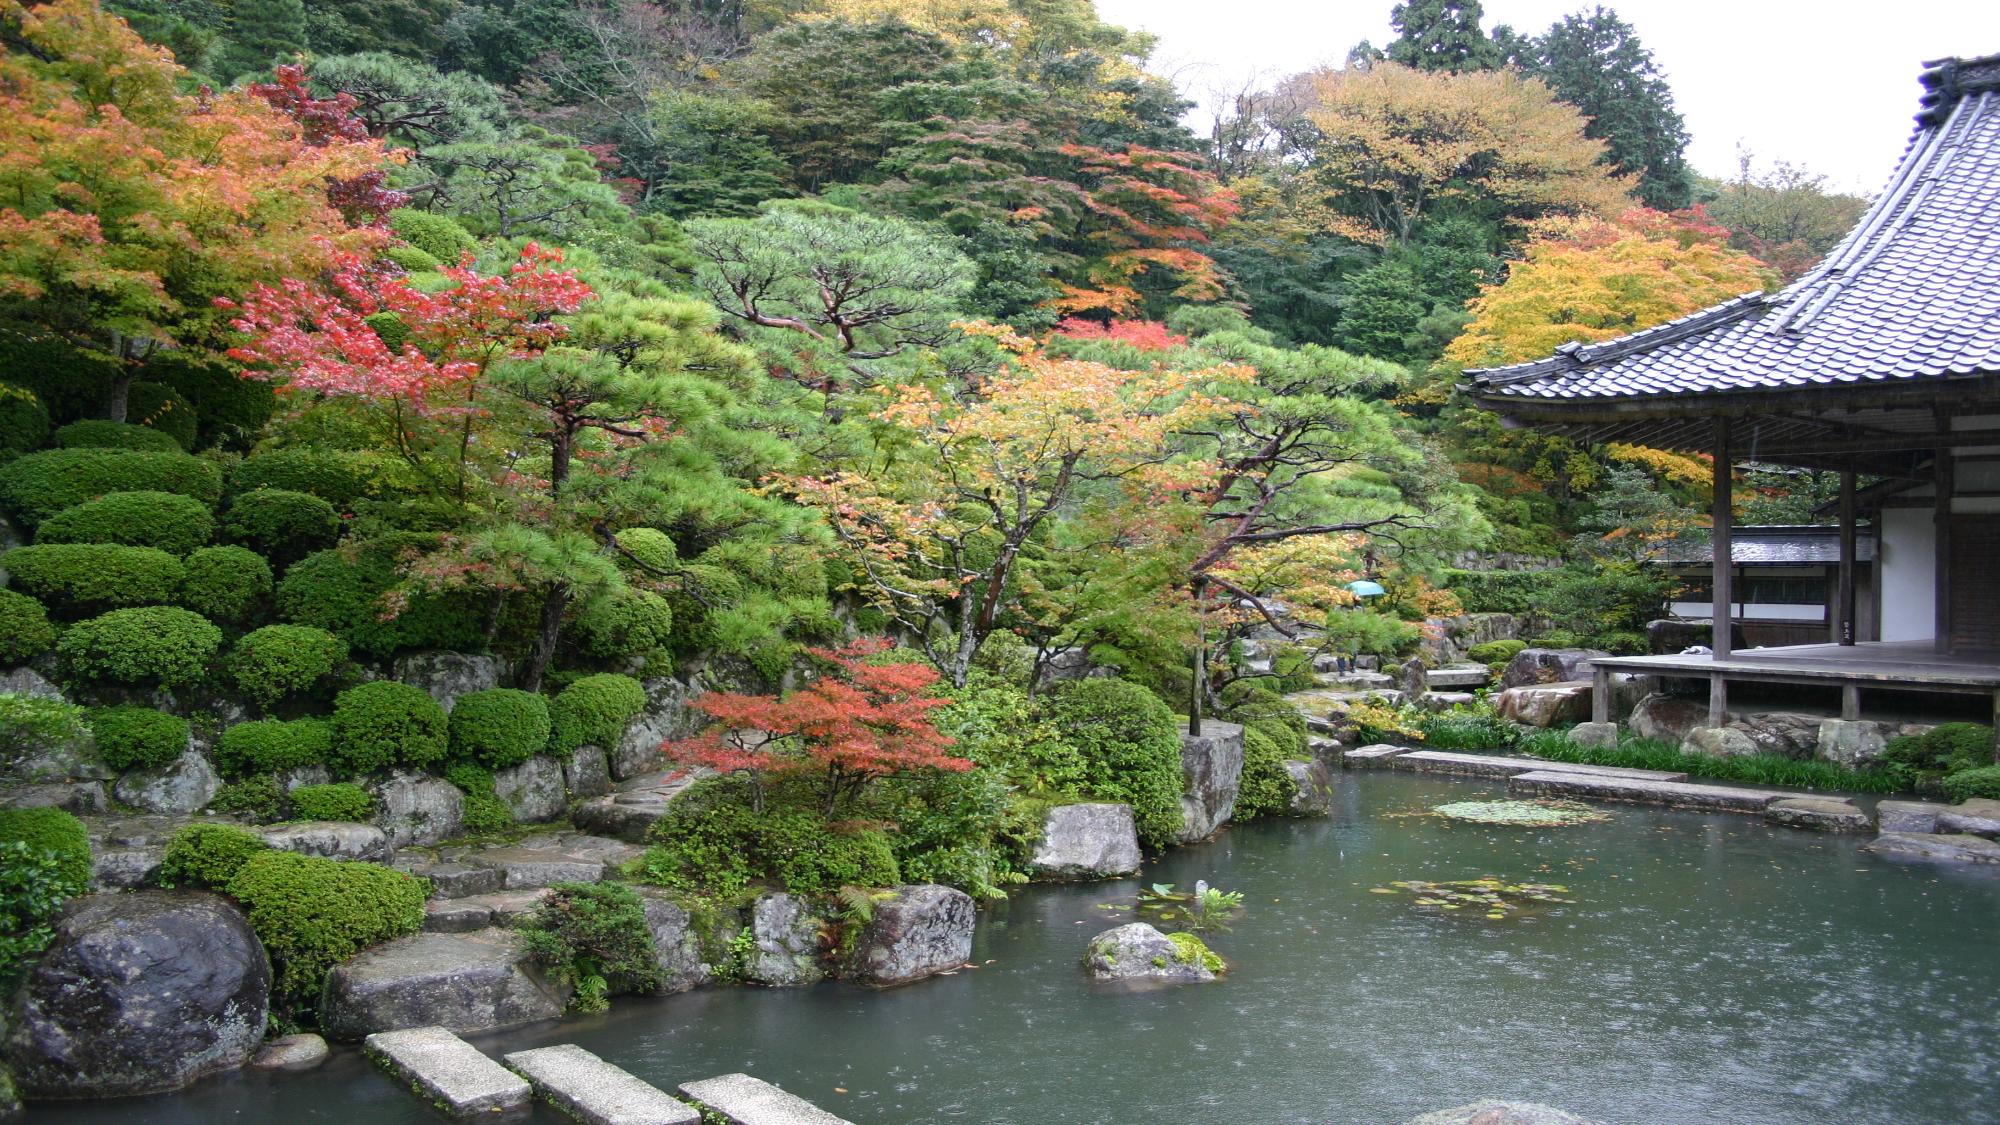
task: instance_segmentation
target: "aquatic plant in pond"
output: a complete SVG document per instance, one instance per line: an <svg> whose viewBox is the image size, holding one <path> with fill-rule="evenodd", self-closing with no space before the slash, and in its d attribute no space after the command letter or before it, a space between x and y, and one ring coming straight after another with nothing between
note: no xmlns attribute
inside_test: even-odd
<svg viewBox="0 0 2000 1125"><path fill-rule="evenodd" d="M1546 800L1456 801L1434 807L1431 814L1445 819L1486 825L1524 827L1558 827L1600 822L1611 819L1608 813L1578 802Z"/></svg>
<svg viewBox="0 0 2000 1125"><path fill-rule="evenodd" d="M1244 894L1211 887L1204 881L1198 879L1193 891L1177 891L1174 884L1153 884L1141 890L1133 904L1103 904L1102 908L1111 911L1131 910L1146 921L1164 929L1197 933L1215 930L1227 930L1243 913Z"/></svg>
<svg viewBox="0 0 2000 1125"><path fill-rule="evenodd" d="M1476 879L1447 881L1395 880L1386 887L1373 888L1371 893L1386 894L1409 893L1416 896L1415 904L1419 909L1441 912L1469 911L1478 913L1487 919L1502 920L1520 912L1529 905L1563 904L1575 901L1561 896L1569 892L1563 885L1531 883L1511 883L1489 876Z"/></svg>

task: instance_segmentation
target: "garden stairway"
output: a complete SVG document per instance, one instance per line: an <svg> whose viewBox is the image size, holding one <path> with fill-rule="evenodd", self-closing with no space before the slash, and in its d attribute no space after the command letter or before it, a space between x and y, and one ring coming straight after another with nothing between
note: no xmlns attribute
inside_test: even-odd
<svg viewBox="0 0 2000 1125"><path fill-rule="evenodd" d="M363 1051L451 1117L517 1113L536 1095L586 1125L697 1125L708 1111L735 1125L848 1125L852 1124L768 1083L739 1072L679 1085L679 1099L573 1043L507 1053L502 1066L445 1028L431 1027L379 1033L366 1038Z"/></svg>

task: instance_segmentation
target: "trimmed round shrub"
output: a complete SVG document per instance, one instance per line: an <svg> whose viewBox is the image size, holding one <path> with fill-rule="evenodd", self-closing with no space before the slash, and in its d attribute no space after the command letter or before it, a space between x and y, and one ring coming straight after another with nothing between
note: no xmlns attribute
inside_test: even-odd
<svg viewBox="0 0 2000 1125"><path fill-rule="evenodd" d="M231 492L239 495L262 489L274 489L307 493L319 497L341 511L351 511L355 503L368 493L378 473L372 458L365 454L305 447L255 453L237 464L230 474Z"/></svg>
<svg viewBox="0 0 2000 1125"><path fill-rule="evenodd" d="M1474 662L1490 665L1508 662L1528 645L1524 640L1504 639L1473 645L1468 651L1468 658Z"/></svg>
<svg viewBox="0 0 2000 1125"><path fill-rule="evenodd" d="M374 801L370 794L360 786L350 783L329 784L301 786L292 790L289 796L295 818L300 820L365 822L373 815Z"/></svg>
<svg viewBox="0 0 2000 1125"><path fill-rule="evenodd" d="M229 538L283 564L333 544L340 534L341 516L329 502L311 494L283 489L261 488L239 495L231 503L223 525Z"/></svg>
<svg viewBox="0 0 2000 1125"><path fill-rule="evenodd" d="M169 435L181 449L192 449L196 443L198 421L193 407L172 388L161 383L141 380L133 382L128 391L126 414L128 420Z"/></svg>
<svg viewBox="0 0 2000 1125"><path fill-rule="evenodd" d="M428 253L414 246L402 245L398 246L392 245L379 251L379 256L398 265L407 273L423 273L439 271L443 263Z"/></svg>
<svg viewBox="0 0 2000 1125"><path fill-rule="evenodd" d="M669 573L675 569L678 559L677 550L671 538L659 530L648 527L636 527L616 532L615 539L619 548L631 556L630 560L647 569Z"/></svg>
<svg viewBox="0 0 2000 1125"><path fill-rule="evenodd" d="M180 828L169 840L158 876L161 885L169 888L187 886L223 889L256 855L272 850L261 835L236 825L197 823Z"/></svg>
<svg viewBox="0 0 2000 1125"><path fill-rule="evenodd" d="M238 546L201 547L184 559L185 575L176 600L180 604L219 621L241 623L254 616L272 595L274 581L270 565L254 552Z"/></svg>
<svg viewBox="0 0 2000 1125"><path fill-rule="evenodd" d="M10 590L0 589L0 665L20 665L51 649L56 642L56 632L40 602L29 596Z"/></svg>
<svg viewBox="0 0 2000 1125"><path fill-rule="evenodd" d="M134 684L160 684L171 688L201 681L222 644L222 631L201 616L180 608L156 606L116 610L71 626L59 639L57 651L65 670L75 678Z"/></svg>
<svg viewBox="0 0 2000 1125"><path fill-rule="evenodd" d="M274 993L288 1003L311 1002L318 995L326 970L366 948L419 931L423 922L429 882L378 864L320 858L273 850L253 855L228 883L225 891L239 903L277 967Z"/></svg>
<svg viewBox="0 0 2000 1125"><path fill-rule="evenodd" d="M1259 817L1283 814L1289 810L1293 785L1283 763L1285 759L1278 743L1257 727L1244 726L1244 760L1232 820L1245 821Z"/></svg>
<svg viewBox="0 0 2000 1125"><path fill-rule="evenodd" d="M21 454L37 449L49 438L50 417L47 409L33 391L8 383L0 383L0 453Z"/></svg>
<svg viewBox="0 0 2000 1125"><path fill-rule="evenodd" d="M350 774L362 774L399 765L421 768L445 758L448 748L448 719L442 707L421 689L395 681L375 681L346 690L336 700L331 720L334 760Z"/></svg>
<svg viewBox="0 0 2000 1125"><path fill-rule="evenodd" d="M315 552L289 567L276 593L281 616L292 622L324 628L346 639L355 653L380 661L404 649L425 648L474 652L485 647L481 615L464 596L414 596L394 618L383 620L384 596L401 581L397 570L406 553L428 550L437 544L434 536L407 533Z"/></svg>
<svg viewBox="0 0 2000 1125"><path fill-rule="evenodd" d="M268 710L289 694L307 692L333 674L347 656L347 643L331 633L311 626L267 625L244 636L236 644L226 661L230 677L244 694Z"/></svg>
<svg viewBox="0 0 2000 1125"><path fill-rule="evenodd" d="M581 746L594 745L609 751L617 747L628 724L645 709L647 701L644 686L633 677L605 672L580 678L561 690L551 705L552 729L551 748L559 755L568 755Z"/></svg>
<svg viewBox="0 0 2000 1125"><path fill-rule="evenodd" d="M206 504L189 497L154 490L115 493L63 510L42 523L37 531L36 543L111 544L156 548L177 555L185 555L207 542L215 531L215 521Z"/></svg>
<svg viewBox="0 0 2000 1125"><path fill-rule="evenodd" d="M100 448L163 452L181 452L184 447L172 435L161 430L141 425L100 419L87 419L62 426L54 432L55 445L64 448Z"/></svg>
<svg viewBox="0 0 2000 1125"><path fill-rule="evenodd" d="M162 491L192 497L213 507L221 495L221 470L215 463L182 453L85 448L48 450L27 455L0 467L0 508L29 525L36 525L61 511L113 492Z"/></svg>
<svg viewBox="0 0 2000 1125"><path fill-rule="evenodd" d="M671 636L672 610L666 598L650 591L622 587L592 599L573 622L571 637L578 648L587 655L604 661L626 661L641 657L665 646Z"/></svg>
<svg viewBox="0 0 2000 1125"><path fill-rule="evenodd" d="M70 616L113 608L174 602L187 572L181 559L157 548L106 544L67 543L26 546L7 553L0 561L16 586L38 598L51 609Z"/></svg>
<svg viewBox="0 0 2000 1125"><path fill-rule="evenodd" d="M189 747L189 723L181 717L143 706L118 706L95 710L88 718L101 756L108 765L119 771L166 766L179 758Z"/></svg>
<svg viewBox="0 0 2000 1125"><path fill-rule="evenodd" d="M2000 799L2000 763L1959 771L1946 776L1942 783L1942 789L1950 800L1956 803L1979 798Z"/></svg>
<svg viewBox="0 0 2000 1125"><path fill-rule="evenodd" d="M240 723L228 727L222 732L217 745L218 763L226 776L262 774L328 764L332 761L332 726L326 719L304 718L290 721L265 720Z"/></svg>
<svg viewBox="0 0 2000 1125"><path fill-rule="evenodd" d="M441 263L456 264L466 252L476 251L476 243L472 235L459 223L447 216L414 208L400 208L390 213L387 225L397 237Z"/></svg>
<svg viewBox="0 0 2000 1125"><path fill-rule="evenodd" d="M449 742L453 757L473 761L492 769L504 769L521 763L548 748L552 724L548 702L540 695L514 689L494 688L459 696L449 716Z"/></svg>
<svg viewBox="0 0 2000 1125"><path fill-rule="evenodd" d="M1090 679L1065 686L1053 695L1046 712L1061 741L1079 756L1084 777L1081 795L1131 805L1141 842L1155 850L1171 845L1182 827L1181 800L1183 789L1179 725L1173 714L1157 696L1135 683L1113 679Z"/></svg>
<svg viewBox="0 0 2000 1125"><path fill-rule="evenodd" d="M0 844L21 843L35 853L54 857L64 886L72 887L71 894L82 893L88 886L92 870L91 854L87 830L78 818L63 810L52 808L27 808L23 809L0 809Z"/></svg>
<svg viewBox="0 0 2000 1125"><path fill-rule="evenodd" d="M210 811L244 817L254 823L265 824L284 819L286 801L284 793L276 778L268 774L264 774L226 783L207 807Z"/></svg>

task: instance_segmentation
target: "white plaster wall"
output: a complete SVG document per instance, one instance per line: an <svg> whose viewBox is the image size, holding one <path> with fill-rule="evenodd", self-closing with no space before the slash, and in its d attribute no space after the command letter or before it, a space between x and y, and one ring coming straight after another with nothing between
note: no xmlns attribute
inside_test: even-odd
<svg viewBox="0 0 2000 1125"><path fill-rule="evenodd" d="M1935 538L1931 510L1889 508L1881 512L1878 571L1881 584L1880 638L1883 642L1932 639L1935 631Z"/></svg>

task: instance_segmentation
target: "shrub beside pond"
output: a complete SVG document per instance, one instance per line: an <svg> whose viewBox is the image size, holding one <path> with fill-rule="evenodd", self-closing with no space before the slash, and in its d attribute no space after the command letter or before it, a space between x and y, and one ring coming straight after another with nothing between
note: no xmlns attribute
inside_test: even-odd
<svg viewBox="0 0 2000 1125"><path fill-rule="evenodd" d="M373 863L320 858L271 850L252 856L228 882L226 892L240 903L278 970L272 994L294 1005L316 998L327 970L364 949L420 930L429 882Z"/></svg>

